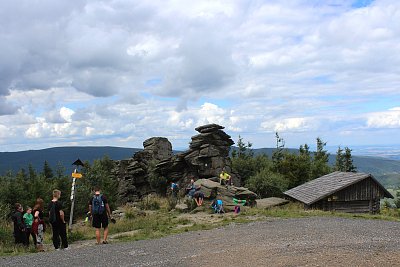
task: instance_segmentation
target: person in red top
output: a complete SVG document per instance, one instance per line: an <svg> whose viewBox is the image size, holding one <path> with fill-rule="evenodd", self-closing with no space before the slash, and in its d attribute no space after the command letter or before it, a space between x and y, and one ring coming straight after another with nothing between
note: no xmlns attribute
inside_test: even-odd
<svg viewBox="0 0 400 267"><path fill-rule="evenodd" d="M101 244L101 235L100 230L103 226L104 231L103 234L103 239L102 244L108 244L107 238L108 236L108 229L109 217L111 220L111 213L107 198L101 194L101 188L95 185L94 189L94 193L93 197L89 200L89 213L92 217L92 225L96 230L96 238L97 244Z"/></svg>

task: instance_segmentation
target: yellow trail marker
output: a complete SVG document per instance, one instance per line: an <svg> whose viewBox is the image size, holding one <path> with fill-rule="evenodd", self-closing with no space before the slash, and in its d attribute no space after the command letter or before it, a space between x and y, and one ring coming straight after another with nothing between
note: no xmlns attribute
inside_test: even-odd
<svg viewBox="0 0 400 267"><path fill-rule="evenodd" d="M72 173L72 177L75 178L82 178L82 174L80 173L74 173L76 172Z"/></svg>

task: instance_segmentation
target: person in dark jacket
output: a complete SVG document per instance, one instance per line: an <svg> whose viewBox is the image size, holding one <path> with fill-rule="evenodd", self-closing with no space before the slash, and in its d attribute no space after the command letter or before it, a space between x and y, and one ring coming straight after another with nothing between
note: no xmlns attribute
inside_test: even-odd
<svg viewBox="0 0 400 267"><path fill-rule="evenodd" d="M60 250L60 237L61 239L62 249L68 249L68 243L66 229L66 225L63 208L61 203L59 200L61 196L61 191L56 189L53 192L53 198L50 202L48 206L49 214L49 220L52 226L53 235L52 239L55 250Z"/></svg>
<svg viewBox="0 0 400 267"><path fill-rule="evenodd" d="M27 246L28 244L26 239L25 226L23 218L23 208L21 204L19 203L15 203L15 210L13 214L12 213L12 218L14 226L14 232L15 244L22 244Z"/></svg>

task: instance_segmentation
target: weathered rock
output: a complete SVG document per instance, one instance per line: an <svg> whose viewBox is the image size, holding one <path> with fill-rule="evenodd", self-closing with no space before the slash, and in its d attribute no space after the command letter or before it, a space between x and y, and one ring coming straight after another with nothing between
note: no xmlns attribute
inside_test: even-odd
<svg viewBox="0 0 400 267"><path fill-rule="evenodd" d="M276 197L269 197L271 198L258 199L257 202L257 208L270 208L276 206L284 205L290 202L288 200Z"/></svg>
<svg viewBox="0 0 400 267"><path fill-rule="evenodd" d="M151 159L160 160L166 159L172 156L172 146L168 139L163 137L153 137L148 139L143 142L144 150L149 152L153 158Z"/></svg>
<svg viewBox="0 0 400 267"><path fill-rule="evenodd" d="M188 211L188 206L184 203L180 203L176 205L175 208L176 210L184 212L184 211Z"/></svg>
<svg viewBox="0 0 400 267"><path fill-rule="evenodd" d="M156 163L155 167L152 167L155 174L165 178L169 182L179 182L182 191L192 178L197 179L207 179L209 178L218 180L219 175L223 168L231 175L235 185L240 186L241 180L237 173L232 171L229 155L230 147L234 143L230 136L223 131L224 127L216 124L209 124L195 128L200 134L193 136L189 146L189 150L175 155L172 154L172 146L167 138L159 137L149 138L143 142L144 150L135 153L131 159L125 160L117 161L114 173L119 182L119 194L123 203L130 201L134 201L155 190L150 187L149 178L150 165ZM247 193L240 192L238 196L245 197Z"/></svg>

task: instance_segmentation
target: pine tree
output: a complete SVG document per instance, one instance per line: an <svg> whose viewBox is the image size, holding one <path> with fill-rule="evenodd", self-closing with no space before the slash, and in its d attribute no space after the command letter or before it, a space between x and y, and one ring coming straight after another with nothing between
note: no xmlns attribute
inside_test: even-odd
<svg viewBox="0 0 400 267"><path fill-rule="evenodd" d="M278 132L275 133L276 141L276 148L272 155L272 158L274 169L276 172L280 173L280 172L282 161L284 157L284 151L285 143L284 139L279 136Z"/></svg>
<svg viewBox="0 0 400 267"><path fill-rule="evenodd" d="M344 167L346 172L356 172L357 170L358 169L354 166L352 157L351 152L352 150L347 147L345 147L344 160Z"/></svg>
<svg viewBox="0 0 400 267"><path fill-rule="evenodd" d="M46 160L45 159L43 169L43 173L44 177L48 179L53 177L53 172L50 166Z"/></svg>
<svg viewBox="0 0 400 267"><path fill-rule="evenodd" d="M336 153L336 157L335 170L338 171L345 171L344 160L343 149L339 146L337 151Z"/></svg>
<svg viewBox="0 0 400 267"><path fill-rule="evenodd" d="M315 153L314 151L314 156L312 170L312 179L314 179L320 177L329 173L330 172L330 168L328 164L329 156L329 152L328 154L326 149L325 151L324 149L326 145L326 142L323 142L318 136L317 141L317 149Z"/></svg>
<svg viewBox="0 0 400 267"><path fill-rule="evenodd" d="M232 153L232 158L243 158L241 159L252 157L254 156L254 154L251 148L252 147L252 143L248 142L246 145L243 141L243 139L239 134L239 138L237 144L238 150L236 151L235 149Z"/></svg>

